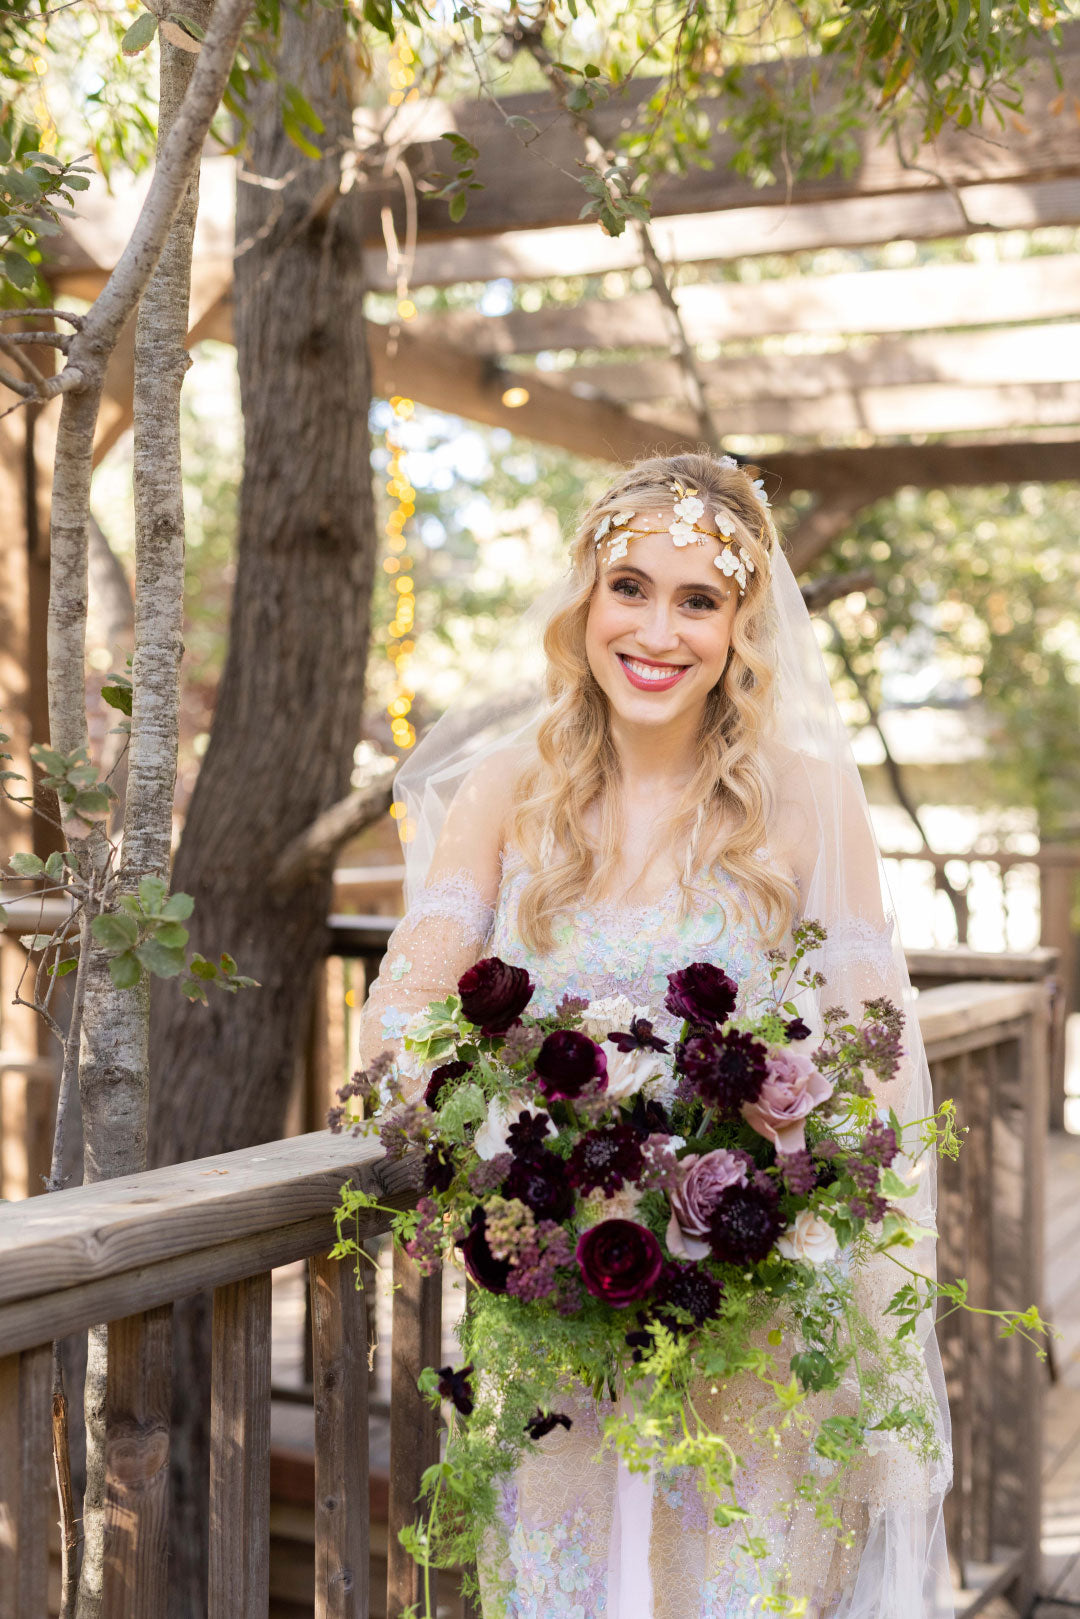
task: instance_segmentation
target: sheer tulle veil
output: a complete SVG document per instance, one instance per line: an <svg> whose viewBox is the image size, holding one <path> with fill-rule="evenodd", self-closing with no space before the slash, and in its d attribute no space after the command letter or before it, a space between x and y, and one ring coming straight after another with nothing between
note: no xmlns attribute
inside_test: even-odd
<svg viewBox="0 0 1080 1619"><path fill-rule="evenodd" d="M825 986L801 1014L819 1027L823 1006L841 1004L857 1017L862 1001L886 994L906 1012L901 1073L881 1090L881 1104L893 1107L903 1122L924 1118L933 1111L930 1079L909 979L860 778L805 603L787 560L776 542L772 546L773 656L777 689L770 745L781 762L782 793L795 800L808 837L816 843L811 876L802 883L801 912L826 926ZM942 1521L942 1501L951 1480L948 1408L932 1321L927 1313L919 1324L927 1391L934 1419L937 1455L929 1459L888 1440L858 1470L856 1490L867 1509L856 1574L829 1619L946 1619L953 1611ZM458 704L427 732L396 776L396 796L405 806L407 897L410 904L422 887L447 809L464 778L493 753L534 736L543 711L543 628L561 593L556 585L515 623L509 638L518 679L512 692L476 705ZM905 1277L885 1255L867 1265L864 1307L889 1330L883 1307ZM931 1233L936 1203L934 1168L924 1162L904 1211ZM904 1262L932 1274L935 1248L931 1236L903 1254Z"/></svg>

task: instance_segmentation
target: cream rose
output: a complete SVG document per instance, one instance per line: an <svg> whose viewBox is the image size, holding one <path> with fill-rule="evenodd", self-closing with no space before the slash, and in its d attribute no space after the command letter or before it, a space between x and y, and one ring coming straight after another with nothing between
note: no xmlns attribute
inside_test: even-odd
<svg viewBox="0 0 1080 1619"><path fill-rule="evenodd" d="M598 1043L604 1043L611 1032L628 1032L631 1020L635 1017L650 1018L649 1010L644 1007L635 1007L629 997L620 992L589 1003L582 1015L580 1026L580 1031Z"/></svg>
<svg viewBox="0 0 1080 1619"><path fill-rule="evenodd" d="M794 1223L783 1232L777 1240L776 1247L783 1257L819 1266L829 1263L835 1259L839 1251L839 1243L834 1228L820 1216L809 1209L803 1209L796 1215Z"/></svg>
<svg viewBox="0 0 1080 1619"><path fill-rule="evenodd" d="M651 1080L659 1078L663 1071L663 1064L659 1060L659 1053L645 1049L637 1049L622 1053L614 1044L605 1040L601 1045L607 1060L607 1083L603 1098L608 1102L621 1102L641 1091Z"/></svg>

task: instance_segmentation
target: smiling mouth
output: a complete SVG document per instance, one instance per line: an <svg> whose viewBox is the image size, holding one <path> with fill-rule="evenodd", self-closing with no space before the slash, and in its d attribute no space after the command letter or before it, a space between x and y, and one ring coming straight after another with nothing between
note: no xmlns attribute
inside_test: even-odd
<svg viewBox="0 0 1080 1619"><path fill-rule="evenodd" d="M688 671L691 666L652 662L632 657L620 653L616 654L630 682L639 689L666 690L674 686Z"/></svg>

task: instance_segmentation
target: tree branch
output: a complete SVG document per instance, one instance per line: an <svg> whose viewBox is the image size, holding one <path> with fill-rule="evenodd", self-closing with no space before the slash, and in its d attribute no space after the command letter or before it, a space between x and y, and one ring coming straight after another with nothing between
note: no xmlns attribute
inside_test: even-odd
<svg viewBox="0 0 1080 1619"><path fill-rule="evenodd" d="M808 582L801 586L801 593L808 610L812 614L823 612L832 602L858 591L864 591L874 586L876 579L874 572L868 568L845 573L825 576Z"/></svg>

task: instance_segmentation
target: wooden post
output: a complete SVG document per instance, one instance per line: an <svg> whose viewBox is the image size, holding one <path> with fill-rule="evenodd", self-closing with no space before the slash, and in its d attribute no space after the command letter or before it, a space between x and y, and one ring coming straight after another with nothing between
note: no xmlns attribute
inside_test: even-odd
<svg viewBox="0 0 1080 1619"><path fill-rule="evenodd" d="M0 1359L0 1619L44 1619L47 1609L47 1525L50 1505L49 1486L51 1475L51 1403L52 1347L48 1344Z"/></svg>
<svg viewBox="0 0 1080 1619"><path fill-rule="evenodd" d="M105 1550L102 1610L111 1619L158 1619L167 1609L168 1478L172 1358L171 1304L109 1323L106 1412Z"/></svg>
<svg viewBox="0 0 1080 1619"><path fill-rule="evenodd" d="M309 1261L313 1349L315 1432L315 1619L369 1619L370 1510L369 1505L367 1315L364 1291L357 1288L351 1264L318 1256Z"/></svg>
<svg viewBox="0 0 1080 1619"><path fill-rule="evenodd" d="M1049 1082L1049 1122L1052 1129L1063 1130L1065 1107L1065 1023L1069 1013L1076 1009L1076 982L1078 940L1072 926L1072 899L1077 879L1077 859L1075 850L1065 851L1059 859L1053 859L1053 849L1045 847L1039 869L1041 930L1039 943L1059 949L1058 990L1054 1004L1050 1034L1051 1052Z"/></svg>
<svg viewBox="0 0 1080 1619"><path fill-rule="evenodd" d="M271 1276L268 1272L215 1289L213 1301L208 1619L266 1619L269 1599Z"/></svg>
<svg viewBox="0 0 1080 1619"><path fill-rule="evenodd" d="M393 1264L394 1286L391 1345L390 1463L387 1593L387 1619L397 1619L406 1609L422 1601L422 1577L420 1569L398 1541L398 1529L415 1521L422 1473L439 1458L438 1415L418 1392L417 1381L424 1368L438 1365L441 1358L442 1275L424 1277L409 1256L395 1249Z"/></svg>

